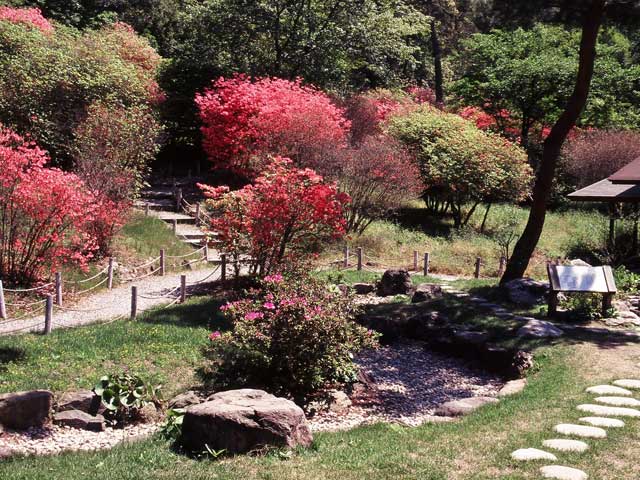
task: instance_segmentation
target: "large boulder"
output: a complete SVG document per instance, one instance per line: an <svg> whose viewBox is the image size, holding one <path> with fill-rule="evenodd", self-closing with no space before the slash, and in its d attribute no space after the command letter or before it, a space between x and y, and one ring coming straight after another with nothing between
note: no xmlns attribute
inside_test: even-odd
<svg viewBox="0 0 640 480"><path fill-rule="evenodd" d="M43 425L49 417L52 405L53 396L50 391L42 390L36 390L34 391L9 393L0 395L0 424L7 428L18 430L23 430L33 427L38 427Z"/></svg>
<svg viewBox="0 0 640 480"><path fill-rule="evenodd" d="M399 269L391 269L386 271L385 271L377 286L377 295L382 296L405 295L410 293L413 289L411 278L407 270Z"/></svg>
<svg viewBox="0 0 640 480"><path fill-rule="evenodd" d="M217 393L209 397L206 402L188 407L184 417L180 442L185 448L192 451L203 451L206 445L211 449L231 454L248 452L270 446L283 447L309 446L313 440L302 409L290 400L279 398L260 390L242 389Z"/></svg>
<svg viewBox="0 0 640 480"><path fill-rule="evenodd" d="M513 303L526 306L532 306L543 303L545 302L548 289L548 284L543 282L536 281L529 278L521 278L509 281L504 286L508 299Z"/></svg>
<svg viewBox="0 0 640 480"><path fill-rule="evenodd" d="M67 392L61 395L57 401L55 410L58 412L73 410L78 410L93 415L104 413L105 408L102 404L100 397L90 390L81 390L77 391Z"/></svg>
<svg viewBox="0 0 640 480"><path fill-rule="evenodd" d="M412 299L412 303L418 303L433 300L442 296L443 292L440 285L424 283L417 286L413 295Z"/></svg>
<svg viewBox="0 0 640 480"><path fill-rule="evenodd" d="M99 432L104 430L105 418L101 415L93 416L81 410L66 410L54 414L53 421L56 424L73 428Z"/></svg>

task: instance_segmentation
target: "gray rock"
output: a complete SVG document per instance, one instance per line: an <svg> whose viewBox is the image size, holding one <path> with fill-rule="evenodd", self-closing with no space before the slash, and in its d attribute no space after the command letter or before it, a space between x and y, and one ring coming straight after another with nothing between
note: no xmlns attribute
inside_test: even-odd
<svg viewBox="0 0 640 480"><path fill-rule="evenodd" d="M66 410L54 414L53 421L56 424L73 428L98 432L104 430L104 424L105 420L102 415L93 416L83 411L77 410Z"/></svg>
<svg viewBox="0 0 640 480"><path fill-rule="evenodd" d="M555 465L545 466L540 468L540 471L543 478L559 480L588 480L588 475L584 471L570 467Z"/></svg>
<svg viewBox="0 0 640 480"><path fill-rule="evenodd" d="M496 403L500 400L492 397L470 397L464 399L456 400L447 402L439 406L434 414L441 416L450 416L452 417L466 415L485 405Z"/></svg>
<svg viewBox="0 0 640 480"><path fill-rule="evenodd" d="M336 413L342 413L346 411L353 404L345 392L337 390L331 390L327 392L328 397L329 411Z"/></svg>
<svg viewBox="0 0 640 480"><path fill-rule="evenodd" d="M71 410L79 410L94 415L104 412L105 408L102 404L100 397L90 390L79 390L81 391L76 391L64 393L57 401L55 410L59 412Z"/></svg>
<svg viewBox="0 0 640 480"><path fill-rule="evenodd" d="M404 295L412 292L413 286L409 273L405 270L400 269L398 270L389 270L385 271L377 286L377 295L382 296Z"/></svg>
<svg viewBox="0 0 640 480"><path fill-rule="evenodd" d="M471 331L454 331L454 336L459 339L464 341L464 342L476 345L480 345L486 343L488 339L489 335L485 332Z"/></svg>
<svg viewBox="0 0 640 480"><path fill-rule="evenodd" d="M351 286L357 295L366 295L375 291L375 286L371 284L365 283L355 283Z"/></svg>
<svg viewBox="0 0 640 480"><path fill-rule="evenodd" d="M545 297L548 290L548 284L528 278L524 278L520 279L515 279L509 282L504 285L508 298L511 302L519 305L532 306L546 302L545 301Z"/></svg>
<svg viewBox="0 0 640 480"><path fill-rule="evenodd" d="M198 404L203 402L205 400L196 392L191 390L178 395L172 399L168 402L167 407L171 409L184 408L193 405Z"/></svg>
<svg viewBox="0 0 640 480"><path fill-rule="evenodd" d="M276 397L260 390L243 389L221 392L210 396L207 402L187 407L183 423L180 441L185 448L192 451L201 451L205 449L205 445L214 450L223 450L229 454L248 452L270 446L283 447L309 446L312 441L312 436L301 408L289 400Z"/></svg>
<svg viewBox="0 0 640 480"><path fill-rule="evenodd" d="M556 338L563 335L563 331L551 323L543 320L531 319L517 331L517 335L523 337L531 337L542 338L549 337Z"/></svg>
<svg viewBox="0 0 640 480"><path fill-rule="evenodd" d="M506 383L498 393L498 397L503 397L513 395L519 393L523 391L527 384L527 380L523 378L524 379L519 379L510 381Z"/></svg>
<svg viewBox="0 0 640 480"><path fill-rule="evenodd" d="M570 260L569 263L572 266L578 266L591 267L592 265L583 260L579 259L572 259L574 260Z"/></svg>
<svg viewBox="0 0 640 480"><path fill-rule="evenodd" d="M418 303L426 301L430 301L440 297L444 294L441 285L424 283L417 286L413 295L411 302L414 303Z"/></svg>
<svg viewBox="0 0 640 480"><path fill-rule="evenodd" d="M9 393L0 395L0 424L7 428L18 430L23 430L33 426L37 427L42 426L49 417L52 405L53 396L50 391L42 390L36 390L34 391Z"/></svg>

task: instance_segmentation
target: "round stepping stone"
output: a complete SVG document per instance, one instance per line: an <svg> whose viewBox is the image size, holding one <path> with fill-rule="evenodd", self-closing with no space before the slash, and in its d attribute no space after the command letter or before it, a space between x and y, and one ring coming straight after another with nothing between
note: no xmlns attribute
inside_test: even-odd
<svg viewBox="0 0 640 480"><path fill-rule="evenodd" d="M545 466L540 468L540 471L543 478L559 480L588 480L588 475L584 471L574 468L556 465L552 465L550 466Z"/></svg>
<svg viewBox="0 0 640 480"><path fill-rule="evenodd" d="M640 389L640 380L630 379L620 379L622 380L617 380L613 382L614 385L620 387L628 389Z"/></svg>
<svg viewBox="0 0 640 480"><path fill-rule="evenodd" d="M640 401L633 398L623 397L605 396L595 398L595 401L609 405L615 406L630 407L640 407Z"/></svg>
<svg viewBox="0 0 640 480"><path fill-rule="evenodd" d="M606 438L607 434L605 430L599 427L587 426L571 424L559 424L554 427L554 430L558 433L569 436L576 436L586 438Z"/></svg>
<svg viewBox="0 0 640 480"><path fill-rule="evenodd" d="M583 441L566 439L552 439L543 441L543 447L564 452L577 452L581 453L589 449L589 445Z"/></svg>
<svg viewBox="0 0 640 480"><path fill-rule="evenodd" d="M557 457L553 454L545 451L533 448L528 448L526 449L521 449L514 451L511 455L512 459L520 461L547 460L552 461L556 461Z"/></svg>
<svg viewBox="0 0 640 480"><path fill-rule="evenodd" d="M587 392L598 395L607 395L626 396L630 396L634 394L630 390L619 387L608 385L597 385L586 389Z"/></svg>
<svg viewBox="0 0 640 480"><path fill-rule="evenodd" d="M625 426L625 424L622 420L610 418L600 417L583 417L579 419L579 421L598 427L602 427L621 428Z"/></svg>
<svg viewBox="0 0 640 480"><path fill-rule="evenodd" d="M600 405L588 404L577 405L577 410L593 414L598 416L631 417L637 418L640 417L640 410L630 408L618 407L613 407Z"/></svg>

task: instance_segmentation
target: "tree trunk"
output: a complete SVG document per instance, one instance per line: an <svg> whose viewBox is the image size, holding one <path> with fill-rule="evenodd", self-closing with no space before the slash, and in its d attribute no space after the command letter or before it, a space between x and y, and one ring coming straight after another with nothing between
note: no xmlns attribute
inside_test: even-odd
<svg viewBox="0 0 640 480"><path fill-rule="evenodd" d="M444 108L444 93L443 80L442 57L442 52L437 33L436 24L435 20L431 20L431 40L434 59L435 79L435 87L436 103L439 108Z"/></svg>
<svg viewBox="0 0 640 480"><path fill-rule="evenodd" d="M511 258L508 263L506 270L501 280L501 285L514 279L523 277L543 230L546 215L547 203L551 190L557 163L563 143L578 119L586 103L593 74L596 52L597 37L603 19L605 7L605 0L593 0L587 10L583 20L579 59L579 67L574 90L564 111L554 125L544 143L543 154L533 191L533 199L527 224L522 235L516 244Z"/></svg>

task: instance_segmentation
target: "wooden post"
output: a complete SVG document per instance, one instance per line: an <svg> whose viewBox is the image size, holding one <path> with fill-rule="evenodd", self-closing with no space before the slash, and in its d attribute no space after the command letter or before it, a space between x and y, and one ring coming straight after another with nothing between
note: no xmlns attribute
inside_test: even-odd
<svg viewBox="0 0 640 480"><path fill-rule="evenodd" d="M62 306L62 276L60 272L56 272L55 275L55 302L57 306Z"/></svg>
<svg viewBox="0 0 640 480"><path fill-rule="evenodd" d="M196 203L195 212L195 225L198 226L200 225L200 213L201 207L200 203Z"/></svg>
<svg viewBox="0 0 640 480"><path fill-rule="evenodd" d="M204 260L208 261L209 255L209 249L206 237L205 239L204 252Z"/></svg>
<svg viewBox="0 0 640 480"><path fill-rule="evenodd" d="M131 321L135 319L137 315L137 286L132 286L131 289L131 316L130 314Z"/></svg>
<svg viewBox="0 0 640 480"><path fill-rule="evenodd" d="M617 212L616 203L609 203L609 224L608 247L613 249L615 246L615 224Z"/></svg>
<svg viewBox="0 0 640 480"><path fill-rule="evenodd" d="M182 189L180 188L179 187L176 191L175 197L176 201L176 211L179 212L181 211L182 203Z"/></svg>
<svg viewBox="0 0 640 480"><path fill-rule="evenodd" d="M110 257L108 266L107 275L108 276L107 285L107 286L110 291L113 287L113 276L114 270L113 265L114 267L114 261L113 257Z"/></svg>
<svg viewBox="0 0 640 480"><path fill-rule="evenodd" d="M160 276L164 276L165 274L165 251L166 250L162 249L160 251Z"/></svg>
<svg viewBox="0 0 640 480"><path fill-rule="evenodd" d="M548 309L547 316L549 317L553 317L557 313L558 303L558 292L551 289L548 295Z"/></svg>
<svg viewBox="0 0 640 480"><path fill-rule="evenodd" d="M176 235L177 235L177 219L173 218L175 219L172 219L172 226L173 234Z"/></svg>
<svg viewBox="0 0 640 480"><path fill-rule="evenodd" d="M417 272L419 269L418 262L419 264L419 255L418 251L414 251L413 254L413 270Z"/></svg>
<svg viewBox="0 0 640 480"><path fill-rule="evenodd" d="M481 257L477 257L476 259L475 266L475 270L474 277L477 279L481 278L480 277L480 273L482 264L482 260Z"/></svg>
<svg viewBox="0 0 640 480"><path fill-rule="evenodd" d="M45 320L44 329L43 333L46 335L50 334L52 330L53 305L53 296L50 294L46 296L45 307Z"/></svg>
<svg viewBox="0 0 640 480"><path fill-rule="evenodd" d="M344 252L343 267L346 268L349 266L349 247L347 246L344 247Z"/></svg>
<svg viewBox="0 0 640 480"><path fill-rule="evenodd" d="M498 272L499 276L502 276L505 270L507 262L507 260L505 256L501 256L500 259L499 270Z"/></svg>
<svg viewBox="0 0 640 480"><path fill-rule="evenodd" d="M363 263L363 249L360 247L358 247L357 250L357 269L358 271L362 271Z"/></svg>
<svg viewBox="0 0 640 480"><path fill-rule="evenodd" d="M181 280L180 291L180 303L185 303L186 299L186 288L187 280L186 275L181 275L180 280Z"/></svg>
<svg viewBox="0 0 640 480"><path fill-rule="evenodd" d="M613 293L606 293L603 296L602 311L602 315L603 319L608 317L608 312L612 307L612 303L614 295Z"/></svg>
<svg viewBox="0 0 640 480"><path fill-rule="evenodd" d="M428 276L429 272L430 257L430 253L426 252L424 255L424 265L423 272L424 276Z"/></svg>
<svg viewBox="0 0 640 480"><path fill-rule="evenodd" d="M221 254L221 279L222 281L226 281L226 272L227 262L227 258L226 254Z"/></svg>
<svg viewBox="0 0 640 480"><path fill-rule="evenodd" d="M1 279L0 281L0 319L6 319L7 317L6 307L4 295L3 285Z"/></svg>
<svg viewBox="0 0 640 480"><path fill-rule="evenodd" d="M149 204L145 204L145 216L149 216L150 210L150 208Z"/></svg>

